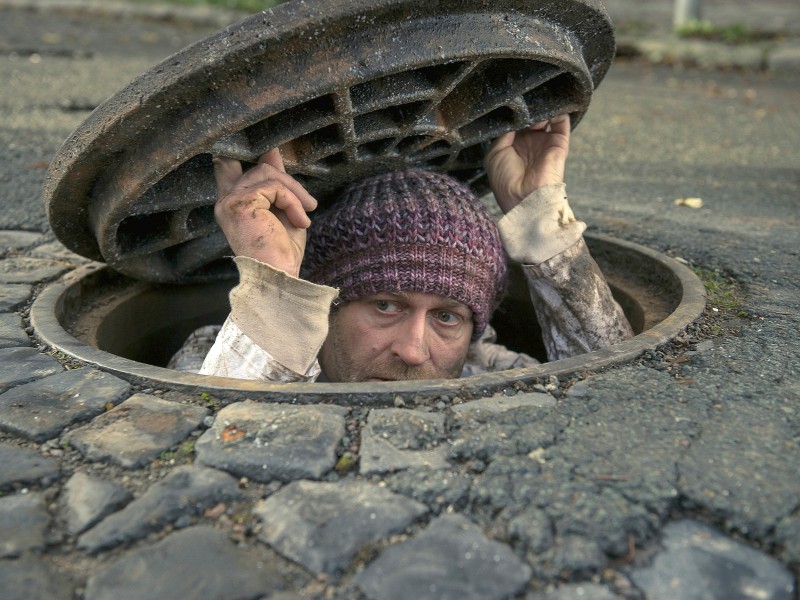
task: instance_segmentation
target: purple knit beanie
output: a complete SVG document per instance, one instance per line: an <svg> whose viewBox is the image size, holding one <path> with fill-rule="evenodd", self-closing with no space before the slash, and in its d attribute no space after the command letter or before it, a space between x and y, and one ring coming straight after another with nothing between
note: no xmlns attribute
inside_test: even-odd
<svg viewBox="0 0 800 600"><path fill-rule="evenodd" d="M420 171L388 172L349 186L331 209L313 218L300 276L312 282L339 288L341 301L347 302L380 292L411 292L430 293L454 299L471 308L474 322L473 341L481 335L506 290L507 270L504 251L495 222L488 211L466 185L446 175Z"/></svg>

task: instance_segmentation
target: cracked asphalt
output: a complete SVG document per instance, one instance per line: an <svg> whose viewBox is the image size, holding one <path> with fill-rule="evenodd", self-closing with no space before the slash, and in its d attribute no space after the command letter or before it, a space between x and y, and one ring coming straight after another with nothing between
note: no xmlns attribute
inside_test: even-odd
<svg viewBox="0 0 800 600"><path fill-rule="evenodd" d="M594 230L646 245L688 264L709 284L706 313L675 340L625 365L598 373L582 372L532 388L513 386L498 398L443 397L434 405L384 409L279 406L242 400L225 405L209 397L134 385L38 348L27 310L44 283L80 262L53 243L40 197L47 164L64 139L99 103L162 58L217 29L217 25L0 8L0 325L0 586L4 598L208 597L231 598L520 598L539 599L796 598L800 561L800 443L798 211L800 204L800 71L699 70L619 60L596 92L590 110L574 134L567 177L573 209ZM675 204L680 198L702 198L700 209Z"/></svg>

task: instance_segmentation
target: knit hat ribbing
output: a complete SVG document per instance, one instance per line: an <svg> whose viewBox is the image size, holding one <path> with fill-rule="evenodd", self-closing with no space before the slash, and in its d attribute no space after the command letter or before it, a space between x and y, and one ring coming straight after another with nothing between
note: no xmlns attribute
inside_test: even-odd
<svg viewBox="0 0 800 600"><path fill-rule="evenodd" d="M454 299L470 307L473 312L473 341L480 336L506 290L507 272L504 252L496 225L488 211L467 186L446 175L420 171L406 171L378 175L350 186L330 209L313 219L300 276L313 282L339 288L341 301L346 302L381 292L412 292L429 293Z"/></svg>

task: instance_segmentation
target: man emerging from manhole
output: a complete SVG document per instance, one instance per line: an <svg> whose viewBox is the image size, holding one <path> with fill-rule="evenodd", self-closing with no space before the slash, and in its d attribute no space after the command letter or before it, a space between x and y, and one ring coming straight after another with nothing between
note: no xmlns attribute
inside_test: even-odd
<svg viewBox="0 0 800 600"><path fill-rule="evenodd" d="M567 201L563 179L571 126L568 117L558 117L518 132L507 133L496 140L485 160L489 182L504 216L497 224L469 187L445 175L415 170L378 175L350 186L333 206L312 221L307 214L317 203L284 169L279 150L271 150L246 174L237 160L216 158L214 165L219 197L214 213L236 257L240 280L230 295L231 311L203 362L200 373L264 381L386 381L456 377L535 364L537 360L494 343L494 330L488 325L505 292L507 280L506 254L522 265L550 361L560 359L616 343L633 335L628 323L582 239L585 224L575 219ZM187 349L172 362L176 368L186 368ZM202 343L202 331L188 345Z"/></svg>

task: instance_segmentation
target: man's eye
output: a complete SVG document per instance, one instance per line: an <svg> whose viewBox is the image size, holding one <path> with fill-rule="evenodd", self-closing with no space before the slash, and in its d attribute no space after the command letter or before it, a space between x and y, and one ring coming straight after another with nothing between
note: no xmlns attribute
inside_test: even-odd
<svg viewBox="0 0 800 600"><path fill-rule="evenodd" d="M456 324L458 321L458 315L449 311L438 311L437 317L439 321L445 324Z"/></svg>
<svg viewBox="0 0 800 600"><path fill-rule="evenodd" d="M378 310L382 312L393 312L396 308L396 303L386 300L375 300L375 305Z"/></svg>

